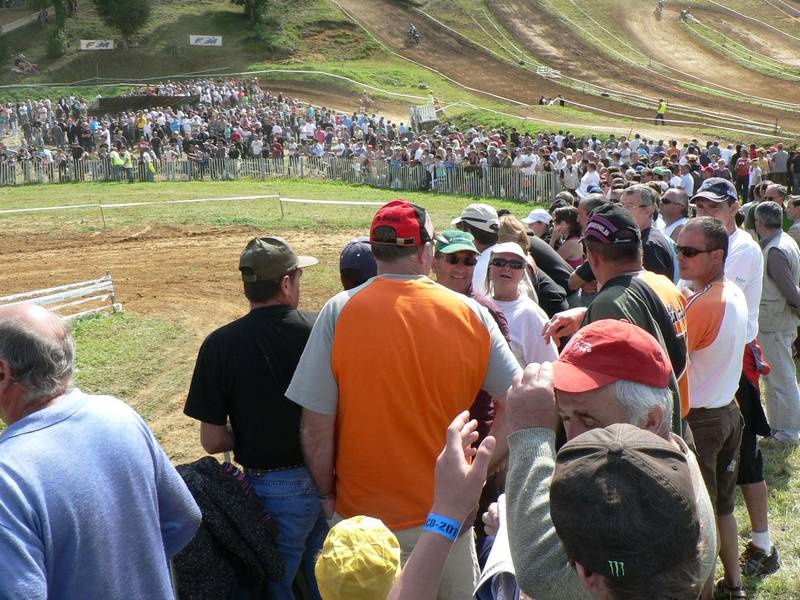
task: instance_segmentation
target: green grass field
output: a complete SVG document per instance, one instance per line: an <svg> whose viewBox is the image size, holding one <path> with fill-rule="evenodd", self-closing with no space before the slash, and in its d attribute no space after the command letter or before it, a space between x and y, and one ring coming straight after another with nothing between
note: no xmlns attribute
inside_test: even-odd
<svg viewBox="0 0 800 600"><path fill-rule="evenodd" d="M38 269L47 254L45 246L82 242L75 250L75 261L89 260L94 252L93 244L107 244L109 238L123 239L131 232L147 228L202 232L213 238L233 237L237 245L228 252L233 260L248 237L267 232L312 244L321 266L305 270L302 307L318 310L325 299L339 290L337 258L340 240L367 230L374 208L288 204L283 220L276 202L268 200L242 202L149 206L107 212L105 229L96 211L0 215L0 223L9 235L0 238L0 250L8 259L25 250L26 244L33 248L22 263ZM176 463L200 456L197 424L180 414L199 343L213 328L244 311L233 263L219 273L217 286L223 288L218 301L211 297L203 315L183 314L152 308L142 312L130 308L123 314L83 319L73 327L78 349L77 382L85 391L116 394L126 400L145 417ZM149 201L278 193L284 196L312 199L385 201L397 196L395 192L341 184L282 181L268 184L253 182L218 182L126 185L92 184L33 186L16 189L0 189L0 209L84 204L95 202ZM774 538L782 553L783 569L768 579L747 581L749 597L773 600L800 599L797 582L800 570L800 449L770 446L764 448L770 492L770 517ZM188 307L198 300L182 287L191 273L214 259L211 255L199 253L186 256L186 264L176 264L173 279L156 293L144 279L140 290L135 282L128 282L128 294L119 299L136 307L133 296L168 292L184 299ZM442 229L471 199L413 192L404 196L428 208L436 227ZM750 526L740 497L736 512L744 544ZM531 208L522 203L496 202L521 217ZM132 245L123 251L135 253L138 246ZM17 245L12 249L8 247L10 236ZM219 304L219 314L213 314L215 302Z"/></svg>

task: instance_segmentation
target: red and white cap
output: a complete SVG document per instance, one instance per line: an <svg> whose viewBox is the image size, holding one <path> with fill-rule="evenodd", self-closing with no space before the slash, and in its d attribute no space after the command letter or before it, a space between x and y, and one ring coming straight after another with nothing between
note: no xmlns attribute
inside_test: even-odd
<svg viewBox="0 0 800 600"><path fill-rule="evenodd" d="M604 387L622 379L658 388L668 388L672 374L672 367L668 357L657 340L645 330L624 320L605 319L588 324L576 333L562 351L558 360L553 363L555 389L570 393L581 393Z"/></svg>

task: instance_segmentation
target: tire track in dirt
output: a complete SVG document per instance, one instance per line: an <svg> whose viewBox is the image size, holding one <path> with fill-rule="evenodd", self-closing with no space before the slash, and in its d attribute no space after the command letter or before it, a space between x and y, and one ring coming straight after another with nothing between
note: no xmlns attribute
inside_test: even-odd
<svg viewBox="0 0 800 600"><path fill-rule="evenodd" d="M699 93L679 87L674 78L667 75L656 74L614 59L584 39L565 23L554 17L537 3L520 0L507 0L501 3L492 3L488 6L493 15L504 25L527 50L547 64L572 77L601 85L643 94L650 97L664 97L674 102L708 109L713 107L725 112L761 121L771 122L778 118L785 129L797 130L800 126L800 115ZM627 11L616 18L619 23L633 18L636 22L648 19L655 24L655 20L648 10L636 16ZM797 86L788 82L766 77L767 82L776 81L785 88L795 87L794 97L787 93L787 101L797 102ZM683 39L671 37L673 53L683 48ZM675 53L663 61L685 70L676 63ZM752 72L738 65L738 76L745 77ZM698 75L704 77L710 66L705 65ZM689 36L678 27L678 33L684 37ZM756 95L771 95L762 89ZM725 85L736 88L736 80Z"/></svg>
<svg viewBox="0 0 800 600"><path fill-rule="evenodd" d="M535 104L541 95L551 97L561 94L580 103L619 113L642 117L652 117L651 111L636 108L610 99L582 93L572 88L558 84L521 67L517 67L494 58L484 48L460 38L416 12L384 0L336 0L342 7L385 44L401 55L425 66L431 67L462 84L477 88L527 104ZM420 32L422 41L418 46L407 47L405 33L410 22L414 23Z"/></svg>
<svg viewBox="0 0 800 600"><path fill-rule="evenodd" d="M108 271L112 271L118 300L129 313L165 319L179 325L186 333L184 342L170 349L161 368L150 374L146 385L132 396L124 399L143 415L174 461L181 462L198 458L204 454L200 446L197 422L183 415L182 410L196 354L201 342L212 330L244 314L247 308L237 268L240 252L250 238L265 232L247 228L189 228L172 225L151 224L149 229L117 230L95 234L60 235L55 245L52 232L22 235L4 234L2 251L5 267L0 274L0 294L4 295L95 278ZM338 255L344 244L362 231L333 232L292 230L284 233L298 252L318 257L322 265L338 265ZM317 311L336 290L331 281L323 277L323 269L308 269L303 278L302 308Z"/></svg>
<svg viewBox="0 0 800 600"><path fill-rule="evenodd" d="M680 65L674 65L682 70L696 74L706 80L716 84L734 88L743 93L770 98L786 102L797 103L800 87L796 83L762 74L747 68L732 60L725 60L723 55L698 41L681 27L675 11L666 10L663 18L659 22L650 14L644 11L636 15L618 8L615 13L615 19L636 47L652 58L668 64L679 61ZM707 21L711 27L719 26L717 21Z"/></svg>

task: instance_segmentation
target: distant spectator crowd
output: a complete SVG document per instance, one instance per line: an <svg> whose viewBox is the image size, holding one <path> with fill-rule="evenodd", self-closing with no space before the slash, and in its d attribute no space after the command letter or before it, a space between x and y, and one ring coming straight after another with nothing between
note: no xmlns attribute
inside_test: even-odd
<svg viewBox="0 0 800 600"><path fill-rule="evenodd" d="M129 173L137 167L143 174L185 158L203 166L213 159L296 159L303 156L327 160L335 158L356 161L363 167L381 162L391 167L422 166L431 189L456 166L487 182L486 192L495 196L499 190L495 168L513 169L522 191L540 174L547 173L565 189L584 194L600 169L620 167L644 176L650 174L691 195L704 177L719 176L733 181L743 200L752 199L754 189L762 179L769 179L796 193L800 192L800 153L779 143L762 148L754 144L721 144L717 141L679 143L640 136L579 136L565 130L532 134L512 128L458 127L444 119L427 131L416 131L411 125L364 112L349 113L310 104L286 95L265 90L258 79L239 80L206 80L170 81L130 91L127 96L173 97L178 96L197 97L197 101L181 108L157 107L111 114L94 114L87 99L74 96L0 104L0 164L21 162L43 167L54 164L62 176L78 161L97 159ZM14 142L3 139L10 134Z"/></svg>

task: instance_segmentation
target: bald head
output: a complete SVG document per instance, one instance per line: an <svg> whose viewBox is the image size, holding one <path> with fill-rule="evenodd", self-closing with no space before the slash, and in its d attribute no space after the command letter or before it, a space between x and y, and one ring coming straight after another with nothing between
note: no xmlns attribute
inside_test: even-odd
<svg viewBox="0 0 800 600"><path fill-rule="evenodd" d="M66 392L69 387L74 365L74 345L71 335L57 315L38 305L25 303L0 308L0 367L2 371L2 382L7 386L14 382L20 389L20 398L23 403L36 403L52 399Z"/></svg>
<svg viewBox="0 0 800 600"><path fill-rule="evenodd" d="M56 314L37 304L29 303L21 303L8 306L4 306L0 307L0 322L8 319L15 320L28 326L32 332L45 338L50 338L54 340L62 340L69 334L62 321Z"/></svg>

